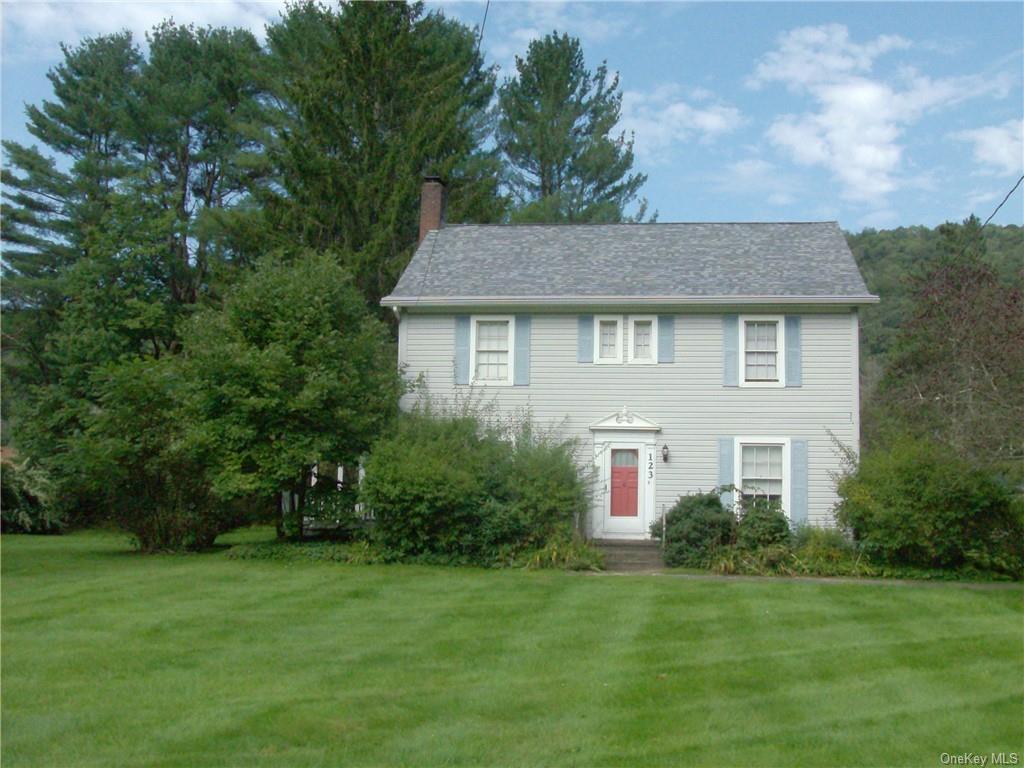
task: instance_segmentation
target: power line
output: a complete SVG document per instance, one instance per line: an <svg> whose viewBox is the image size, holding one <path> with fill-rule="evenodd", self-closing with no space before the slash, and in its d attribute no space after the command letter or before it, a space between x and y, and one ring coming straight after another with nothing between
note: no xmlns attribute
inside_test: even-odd
<svg viewBox="0 0 1024 768"><path fill-rule="evenodd" d="M485 11L481 25L478 37L477 44L477 51L479 51L483 36L490 4L490 0L487 0L485 7Z"/></svg>
<svg viewBox="0 0 1024 768"><path fill-rule="evenodd" d="M1002 201L985 221L983 227L988 224L1009 198L1024 181L1024 175L1022 175L1010 191L1006 195Z"/></svg>

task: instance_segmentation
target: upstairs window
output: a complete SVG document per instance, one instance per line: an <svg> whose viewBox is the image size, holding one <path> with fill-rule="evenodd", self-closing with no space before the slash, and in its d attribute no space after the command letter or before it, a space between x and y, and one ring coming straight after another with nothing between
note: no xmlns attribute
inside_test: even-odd
<svg viewBox="0 0 1024 768"><path fill-rule="evenodd" d="M628 336L629 340L629 363L649 364L657 362L656 340L657 336L657 320L653 317L631 317L629 323L630 331Z"/></svg>
<svg viewBox="0 0 1024 768"><path fill-rule="evenodd" d="M594 359L596 363L622 363L622 328L621 317L595 317L596 330L595 335L595 352Z"/></svg>
<svg viewBox="0 0 1024 768"><path fill-rule="evenodd" d="M745 355L746 375L747 381L777 381L778 329L777 323L769 321L760 321L745 323Z"/></svg>
<svg viewBox="0 0 1024 768"><path fill-rule="evenodd" d="M511 318L480 318L474 320L472 328L473 333L472 346L473 358L471 367L474 384L512 384L512 357L511 352L512 322Z"/></svg>
<svg viewBox="0 0 1024 768"><path fill-rule="evenodd" d="M741 383L745 386L784 386L784 325L781 317L749 317L741 319L741 358L742 370Z"/></svg>
<svg viewBox="0 0 1024 768"><path fill-rule="evenodd" d="M602 321L600 324L600 357L604 359L612 359L617 357L618 343L618 324L614 321Z"/></svg>

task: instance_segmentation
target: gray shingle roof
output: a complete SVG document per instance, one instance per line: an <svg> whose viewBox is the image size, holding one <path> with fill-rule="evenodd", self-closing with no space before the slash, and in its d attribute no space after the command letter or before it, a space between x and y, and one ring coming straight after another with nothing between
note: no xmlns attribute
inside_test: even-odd
<svg viewBox="0 0 1024 768"><path fill-rule="evenodd" d="M538 302L606 299L715 300L764 298L778 300L790 298L872 301L839 226L834 222L803 223L693 223L577 225L456 225L428 233L393 291L382 303L399 305L460 303L534 300Z"/></svg>

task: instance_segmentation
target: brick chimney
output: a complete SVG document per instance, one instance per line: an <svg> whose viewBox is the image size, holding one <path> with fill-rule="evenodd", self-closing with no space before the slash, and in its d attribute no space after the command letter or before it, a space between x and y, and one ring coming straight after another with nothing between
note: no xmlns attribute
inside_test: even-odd
<svg viewBox="0 0 1024 768"><path fill-rule="evenodd" d="M439 176L426 176L423 181L421 192L419 235L418 244L422 242L428 231L441 229L444 222L446 202L446 191L445 186Z"/></svg>

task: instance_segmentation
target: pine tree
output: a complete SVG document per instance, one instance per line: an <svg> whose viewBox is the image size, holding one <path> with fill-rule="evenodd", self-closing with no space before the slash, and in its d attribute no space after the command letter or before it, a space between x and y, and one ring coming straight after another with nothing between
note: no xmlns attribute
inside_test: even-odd
<svg viewBox="0 0 1024 768"><path fill-rule="evenodd" d="M134 176L124 190L126 197L142 204L128 215L165 216L166 247L160 258L161 277L171 301L186 306L196 303L219 271L247 257L237 254L227 224L239 210L247 211L251 192L269 173L264 149L268 137L264 96L263 53L252 34L242 29L198 28L163 22L149 36L149 56L141 76L132 115L132 137L137 158Z"/></svg>
<svg viewBox="0 0 1024 768"><path fill-rule="evenodd" d="M11 414L18 449L54 471L58 497L80 511L91 503L78 478L60 468L69 435L80 433L105 381L119 365L180 351L179 320L212 295L238 260L228 224L250 198L250 190L266 172L260 94L262 51L252 35L246 31L184 27L168 22L157 27L150 37L148 57L141 56L127 33L86 41L78 48L65 50L65 61L51 72L55 99L28 110L29 126L48 152L7 144L6 194L4 239L14 246L5 250L5 379L5 407Z"/></svg>
<svg viewBox="0 0 1024 768"><path fill-rule="evenodd" d="M48 335L53 331L64 296L61 280L67 269L90 254L110 206L113 190L127 172L124 162L126 112L142 59L128 32L85 40L75 48L63 47L64 61L48 74L55 99L26 109L28 131L44 145L48 153L10 141L3 142L5 160L3 178L4 374L17 388L49 380L52 374L46 357Z"/></svg>
<svg viewBox="0 0 1024 768"><path fill-rule="evenodd" d="M630 174L633 164L633 140L613 133L619 121L622 97L617 74L610 78L603 62L593 74L586 68L579 39L553 33L530 43L526 58L516 57L517 78L506 80L500 89L497 141L509 168L507 182L517 206L512 218L521 221L578 222L617 222L631 219L624 214L646 180L645 174ZM646 209L646 201L641 200L634 220L642 220Z"/></svg>
<svg viewBox="0 0 1024 768"><path fill-rule="evenodd" d="M416 245L420 183L425 172L442 176L449 184L448 220L483 222L501 217L504 205L498 194L499 163L494 153L482 149L488 133L487 107L494 93L494 74L482 64L471 29L435 13L424 15L422 4L352 3L332 11L312 2L291 6L280 23L267 29L277 101L283 109L273 154L277 185L266 194L269 229L282 247L304 246L317 251L330 251L355 276L356 284L372 308L393 286Z"/></svg>

